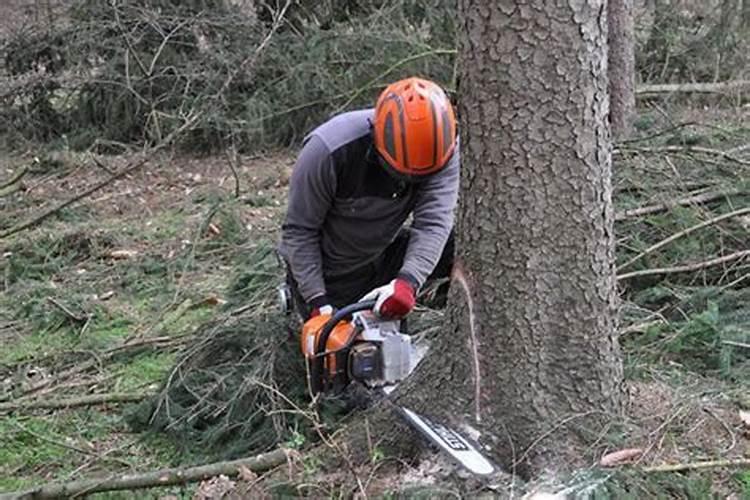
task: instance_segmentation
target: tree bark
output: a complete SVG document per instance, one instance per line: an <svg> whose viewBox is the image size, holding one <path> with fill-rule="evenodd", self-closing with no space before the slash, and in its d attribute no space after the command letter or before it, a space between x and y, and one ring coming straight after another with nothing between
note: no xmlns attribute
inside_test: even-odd
<svg viewBox="0 0 750 500"><path fill-rule="evenodd" d="M550 3L539 0L524 3L459 0L461 26L459 39L462 155L462 183L457 225L457 257L449 299L447 324L428 355L400 393L399 402L462 427L467 424L480 431L480 440L499 463L524 475L576 466L607 421L622 413L622 369L615 322L616 292L615 286L610 132L608 119L606 14L604 0Z"/></svg>
<svg viewBox="0 0 750 500"><path fill-rule="evenodd" d="M632 0L609 0L607 10L608 20L609 64L608 62L610 102L610 119L613 136L617 139L626 138L631 132L636 107L635 90L635 59L634 42L635 32Z"/></svg>

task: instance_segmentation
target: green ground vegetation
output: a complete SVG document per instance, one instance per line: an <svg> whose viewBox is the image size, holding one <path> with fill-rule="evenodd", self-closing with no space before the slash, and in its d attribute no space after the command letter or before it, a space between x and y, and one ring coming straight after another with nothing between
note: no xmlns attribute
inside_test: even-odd
<svg viewBox="0 0 750 500"><path fill-rule="evenodd" d="M136 175L118 182L38 226L0 240L0 403L79 397L91 393L130 393L159 394L139 404L108 404L75 409L13 411L0 417L0 490L10 490L50 480L198 462L263 450L282 444L303 451L318 441L298 378L283 378L284 373L295 373L296 344L290 339L287 320L274 313L274 286L282 275L272 250L282 216L291 159L272 155L244 163L239 171L240 197L235 197L233 179L224 158L187 159L164 156ZM747 257L695 270L621 278L621 328L628 380L634 391L632 416L606 436L612 447L647 447L644 465L742 456L749 445L737 411L750 409L750 267ZM619 275L698 263L750 249L750 218L742 215L705 226L649 252L651 246L710 219L750 206L750 161L746 153L724 154L750 142L750 132L742 115L727 108L695 121L695 111L682 107L668 117L644 110L638 122L638 139L619 145L615 154L615 188L618 271ZM49 153L56 161L8 157L1 171L34 166L24 180L33 189L0 197L1 232L71 195L68 185L80 189L107 174L77 153ZM729 493L748 495L750 481L746 470L723 470L646 474L627 468L597 477L596 498L696 498ZM710 200L673 206L672 201L712 192L718 194ZM627 209L665 205L652 215L627 217ZM427 313L433 321L440 312L423 310L413 318L416 331ZM314 480L317 464L304 462L308 479ZM338 417L334 407L321 424L330 426ZM390 463L379 449L376 464ZM190 495L189 488L172 490L175 494ZM446 492L461 488L448 482ZM129 498L115 493L102 498ZM123 159L102 157L108 163Z"/></svg>

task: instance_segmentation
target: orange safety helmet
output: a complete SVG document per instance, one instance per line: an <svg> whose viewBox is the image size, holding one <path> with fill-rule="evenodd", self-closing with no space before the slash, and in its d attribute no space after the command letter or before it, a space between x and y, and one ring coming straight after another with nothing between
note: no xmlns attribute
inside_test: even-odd
<svg viewBox="0 0 750 500"><path fill-rule="evenodd" d="M376 105L373 127L374 145L387 166L398 175L410 178L420 178L440 171L446 164L452 155L456 145L456 121L452 105L443 90L436 84L428 80L412 77L391 84L381 94Z"/></svg>

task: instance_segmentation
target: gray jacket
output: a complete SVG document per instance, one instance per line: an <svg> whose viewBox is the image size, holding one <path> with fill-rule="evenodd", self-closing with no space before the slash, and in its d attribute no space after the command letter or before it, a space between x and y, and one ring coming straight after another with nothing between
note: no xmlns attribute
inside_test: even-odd
<svg viewBox="0 0 750 500"><path fill-rule="evenodd" d="M394 239L411 214L412 218L408 247L400 273L418 288L422 285L437 263L452 228L459 181L459 147L444 170L422 181L409 183L396 179L379 164L372 140L371 127L374 109L365 109L341 114L324 123L307 136L291 176L288 207L279 250L289 265L302 297L308 302L326 294L325 278L347 273L376 259Z"/></svg>

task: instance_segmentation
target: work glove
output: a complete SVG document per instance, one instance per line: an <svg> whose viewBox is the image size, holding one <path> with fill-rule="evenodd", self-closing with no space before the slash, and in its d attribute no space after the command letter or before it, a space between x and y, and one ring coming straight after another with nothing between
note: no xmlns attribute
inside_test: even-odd
<svg viewBox="0 0 750 500"><path fill-rule="evenodd" d="M377 300L373 310L377 316L385 318L400 319L410 313L414 307L416 302L416 292L414 286L406 280L401 278L396 278L386 285L376 288L364 296L361 300Z"/></svg>

